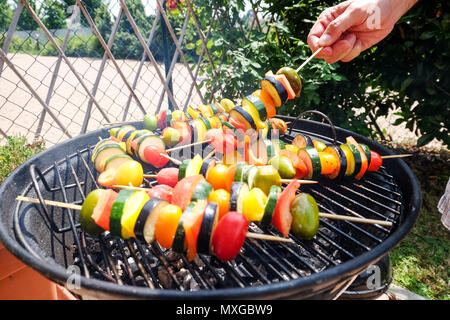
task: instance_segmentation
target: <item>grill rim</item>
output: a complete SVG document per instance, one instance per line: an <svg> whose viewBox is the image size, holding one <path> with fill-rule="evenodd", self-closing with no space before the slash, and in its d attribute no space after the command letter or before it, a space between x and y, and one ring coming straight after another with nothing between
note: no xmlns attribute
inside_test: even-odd
<svg viewBox="0 0 450 320"><path fill-rule="evenodd" d="M294 295L300 290L306 290L310 289L312 293L332 283L337 285L345 283L347 279L361 272L369 265L378 260L406 236L416 222L422 202L422 197L419 182L411 170L402 159L394 159L387 166L406 174L393 174L397 183L403 194L409 197L403 203L404 207L402 219L399 224L385 240L368 251L354 258L325 270L308 276L281 282L242 288L226 288L214 290L182 291L171 289L162 289L152 290L148 288L111 283L102 280L80 277L81 292L90 291L102 295L109 295L130 298L159 299L228 299L251 298L283 298ZM63 285L67 282L70 275L65 268L56 263L49 263L52 259L37 258L23 247L18 239L13 238L11 234L15 234L14 227L10 225L11 231L6 228L9 222L4 220L8 213L2 213L2 206L0 206L0 240L7 249L21 261L50 279ZM75 141L71 139L50 148L34 156L24 163L9 176L0 187L0 195L6 194L9 186L28 173L28 169L31 164L47 168L52 161L43 161L47 158L60 159L68 155L61 150L67 150L70 143L70 149L86 147L86 143L99 135L108 134L107 127L78 137ZM394 154L391 150L365 137L342 128L336 127L337 138L353 135L358 141L369 143L374 150L384 155ZM302 130L301 125L311 126L324 132L328 137L327 130L331 130L329 125L311 120L297 119L295 129ZM287 121L293 121L295 117L278 116ZM313 130L308 130L313 134L324 134ZM28 184L23 186L24 193ZM13 212L13 208L8 209Z"/></svg>

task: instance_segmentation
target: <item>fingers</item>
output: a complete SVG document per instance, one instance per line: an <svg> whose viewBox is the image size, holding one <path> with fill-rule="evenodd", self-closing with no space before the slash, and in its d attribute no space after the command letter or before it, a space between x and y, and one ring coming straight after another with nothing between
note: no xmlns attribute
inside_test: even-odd
<svg viewBox="0 0 450 320"><path fill-rule="evenodd" d="M323 57L323 59L330 64L335 63L343 58L348 56L352 54L356 41L356 35L352 33L349 33L344 36L333 44L330 48L332 53L328 55Z"/></svg>
<svg viewBox="0 0 450 320"><path fill-rule="evenodd" d="M342 34L354 25L357 24L357 19L356 21L355 16L350 13L350 11L345 11L335 19L329 23L323 33L319 39L318 46L330 46L336 42L340 38Z"/></svg>
<svg viewBox="0 0 450 320"><path fill-rule="evenodd" d="M363 51L362 44L361 40L358 39L357 38L353 47L347 55L340 59L340 60L344 62L348 62L352 60L358 56Z"/></svg>

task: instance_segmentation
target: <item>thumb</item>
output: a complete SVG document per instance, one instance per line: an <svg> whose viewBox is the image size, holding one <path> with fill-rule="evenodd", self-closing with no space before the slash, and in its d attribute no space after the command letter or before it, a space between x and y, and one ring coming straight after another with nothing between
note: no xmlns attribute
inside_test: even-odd
<svg viewBox="0 0 450 320"><path fill-rule="evenodd" d="M343 33L357 23L350 13L350 10L346 10L339 16L334 20L329 23L324 32L320 38L318 44L320 46L330 46L336 42L340 38Z"/></svg>

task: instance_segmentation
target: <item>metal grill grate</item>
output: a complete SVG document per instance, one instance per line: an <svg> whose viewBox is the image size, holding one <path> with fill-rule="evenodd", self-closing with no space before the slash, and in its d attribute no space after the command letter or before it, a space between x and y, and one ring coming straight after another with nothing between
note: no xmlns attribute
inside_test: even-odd
<svg viewBox="0 0 450 320"><path fill-rule="evenodd" d="M214 257L200 255L190 264L184 256L162 248L157 243L148 245L135 240L124 240L105 235L95 239L85 234L79 227L78 214L72 210L26 204L18 204L15 214L15 231L25 248L41 259L49 257L67 269L73 265L77 266L84 277L102 280L120 285L161 289L174 289L179 291L196 290L218 290L222 288L240 288L286 282L290 280L308 277L352 260L368 252L388 238L401 221L403 210L402 194L394 178L383 166L378 172L367 173L361 181L345 180L337 183L330 180L322 180L316 185L303 185L299 191L310 193L316 200L322 212L361 216L367 218L387 220L394 223L392 228L377 225L359 224L346 221L329 220L321 218L319 232L312 240L306 241L290 235L295 243L284 243L247 239L240 253L235 260L225 263ZM97 173L89 161L94 143L52 164L43 173L35 166L29 167L33 183L25 190L24 195L77 204L81 204L90 190L97 188ZM328 137L295 128L292 133L281 138L289 143L299 131L326 142L333 141ZM251 222L251 231L280 235L274 228L262 229ZM35 230L29 230L30 226L39 230L46 228L49 232L40 238L29 237ZM154 181L146 179L145 184L150 186ZM202 151L207 155L208 147Z"/></svg>

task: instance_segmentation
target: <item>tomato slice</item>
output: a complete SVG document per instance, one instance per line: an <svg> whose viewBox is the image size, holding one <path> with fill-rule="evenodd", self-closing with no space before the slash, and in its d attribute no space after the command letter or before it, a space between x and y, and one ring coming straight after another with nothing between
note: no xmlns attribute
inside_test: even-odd
<svg viewBox="0 0 450 320"><path fill-rule="evenodd" d="M229 167L227 170L226 179L225 183L226 185L226 190L231 193L231 187L234 180L237 164L234 164L230 166Z"/></svg>
<svg viewBox="0 0 450 320"><path fill-rule="evenodd" d="M346 138L346 140L347 144L351 144L355 146L358 150L360 154L361 158L361 169L359 173L355 175L356 180L360 180L368 169L368 160L366 155L365 154L364 150L355 139L351 136L350 136Z"/></svg>
<svg viewBox="0 0 450 320"><path fill-rule="evenodd" d="M170 160L165 157L161 156L161 154L163 154L167 155L167 152L164 150L151 145L148 146L144 148L144 157L147 162L153 166L157 168L161 168L165 166L168 162Z"/></svg>
<svg viewBox="0 0 450 320"><path fill-rule="evenodd" d="M207 205L207 200L198 200L193 209L190 213L183 221L183 228L185 232L185 239L187 246L187 258L190 262L195 258L197 251L197 240L203 218L203 215Z"/></svg>
<svg viewBox="0 0 450 320"><path fill-rule="evenodd" d="M167 123L166 122L166 112L164 109L163 111L159 113L157 117L158 117L158 127L162 129L164 129L165 128Z"/></svg>
<svg viewBox="0 0 450 320"><path fill-rule="evenodd" d="M196 175L194 176L186 177L179 181L173 190L171 202L172 203L180 207L183 212L191 201L193 195L196 187L199 182L206 179L201 175Z"/></svg>
<svg viewBox="0 0 450 320"><path fill-rule="evenodd" d="M281 82L281 83L286 90L288 94L288 99L290 100L295 98L296 96L296 95L289 82L284 74L280 75L274 75L275 79L276 79Z"/></svg>
<svg viewBox="0 0 450 320"><path fill-rule="evenodd" d="M370 164L367 170L370 171L376 171L381 167L383 160L381 156L376 152L372 150L371 151L371 159Z"/></svg>
<svg viewBox="0 0 450 320"><path fill-rule="evenodd" d="M290 206L292 201L294 200L297 189L301 186L298 180L293 180L283 191L278 199L272 219L272 224L282 233L284 237L288 236L290 230L293 217L290 211Z"/></svg>
<svg viewBox="0 0 450 320"><path fill-rule="evenodd" d="M118 193L110 189L106 189L103 193L93 211L92 218L96 224L105 230L109 231L110 218L110 214L111 208L117 197Z"/></svg>
<svg viewBox="0 0 450 320"><path fill-rule="evenodd" d="M218 223L216 228L214 229L212 241L213 245L213 252L217 258L223 261L227 261L235 258L240 251L246 238L249 221L240 213L233 211L226 213Z"/></svg>
<svg viewBox="0 0 450 320"><path fill-rule="evenodd" d="M157 175L157 181L159 185L165 185L169 186L173 188L178 182L178 179L179 169L174 167L169 167L171 168L164 168L159 171Z"/></svg>
<svg viewBox="0 0 450 320"><path fill-rule="evenodd" d="M169 186L164 184L160 184L155 186L148 191L148 194L150 198L158 198L171 202L172 198L173 190L173 188Z"/></svg>

